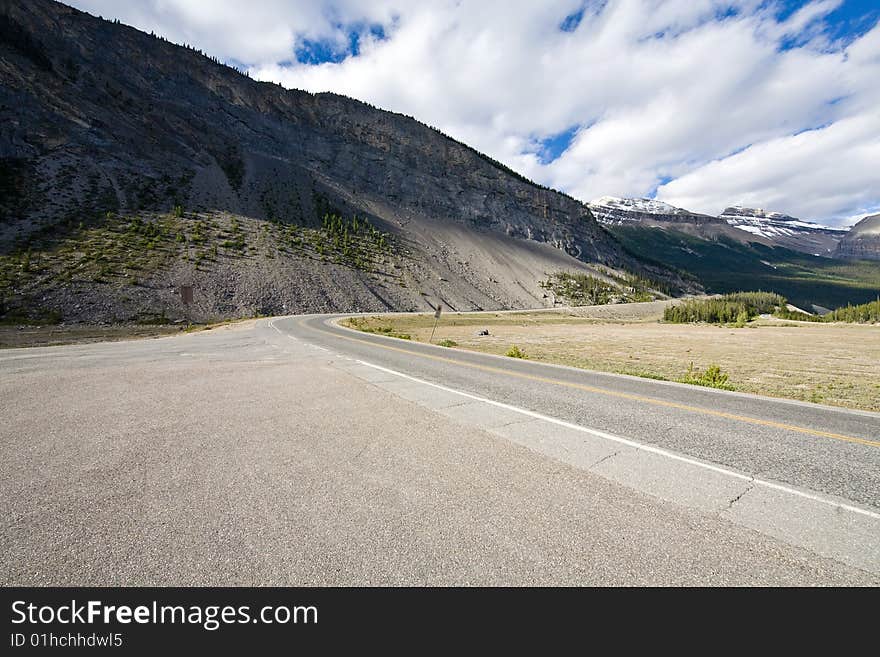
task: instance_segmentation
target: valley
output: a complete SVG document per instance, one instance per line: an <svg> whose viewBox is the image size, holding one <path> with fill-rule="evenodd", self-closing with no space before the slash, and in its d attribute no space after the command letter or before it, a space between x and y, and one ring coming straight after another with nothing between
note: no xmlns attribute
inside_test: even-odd
<svg viewBox="0 0 880 657"><path fill-rule="evenodd" d="M625 249L636 255L688 273L710 293L721 293L749 290L771 291L785 296L790 302L810 312L825 309L834 309L843 305L865 303L875 299L880 288L880 263L868 260L846 260L826 258L757 243L743 243L725 236L709 239L673 229L621 225L606 227Z"/></svg>

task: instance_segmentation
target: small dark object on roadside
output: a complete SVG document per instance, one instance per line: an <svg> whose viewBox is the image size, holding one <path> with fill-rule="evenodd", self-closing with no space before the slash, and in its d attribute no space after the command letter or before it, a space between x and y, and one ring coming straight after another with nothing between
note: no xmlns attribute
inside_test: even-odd
<svg viewBox="0 0 880 657"><path fill-rule="evenodd" d="M476 335L481 336L486 336L490 335L489 330L487 329L482 329L476 333Z"/></svg>

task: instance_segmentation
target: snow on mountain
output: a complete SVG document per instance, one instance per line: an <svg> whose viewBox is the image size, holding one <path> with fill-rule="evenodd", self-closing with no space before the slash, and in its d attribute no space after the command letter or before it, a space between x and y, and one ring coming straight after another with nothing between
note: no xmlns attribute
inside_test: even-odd
<svg viewBox="0 0 880 657"><path fill-rule="evenodd" d="M836 234L842 236L845 231L831 228L822 225L804 221L788 215L762 209L733 206L726 209L719 217L735 228L770 239L782 237L793 237L815 231L827 231L827 235Z"/></svg>
<svg viewBox="0 0 880 657"><path fill-rule="evenodd" d="M674 221L680 219L687 221L687 218L702 216L658 200L641 198L637 199L608 196L603 196L592 201L587 204L593 214L599 222L607 224L617 224L627 222L642 222L647 219L651 219L659 221Z"/></svg>
<svg viewBox="0 0 880 657"><path fill-rule="evenodd" d="M830 257L835 254L839 242L846 234L845 230L832 228L799 219L782 213L756 208L733 206L726 208L722 214L716 217L697 213L652 199L634 199L603 196L588 203L589 208L599 222L609 226L635 224L647 227L669 227L713 240L722 236L746 243L759 242L767 245L784 247L813 255Z"/></svg>
<svg viewBox="0 0 880 657"><path fill-rule="evenodd" d="M589 206L605 207L628 211L655 214L691 214L689 211L676 207L664 202L651 199L640 198L638 199L604 196L590 202Z"/></svg>

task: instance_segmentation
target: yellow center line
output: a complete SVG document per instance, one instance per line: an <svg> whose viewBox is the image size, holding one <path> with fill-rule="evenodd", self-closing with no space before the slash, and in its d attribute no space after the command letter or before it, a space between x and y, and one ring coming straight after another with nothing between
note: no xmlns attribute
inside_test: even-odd
<svg viewBox="0 0 880 657"><path fill-rule="evenodd" d="M876 447L880 447L880 441L876 441L767 420L673 402L631 393L615 391L579 383L569 382L537 375L518 372L496 367L458 360L442 356L423 353L377 342L340 334L321 328L307 327L303 318L300 325L335 337L409 355L493 373L501 374L527 380L576 389L592 393L631 400L685 411L805 434Z"/></svg>

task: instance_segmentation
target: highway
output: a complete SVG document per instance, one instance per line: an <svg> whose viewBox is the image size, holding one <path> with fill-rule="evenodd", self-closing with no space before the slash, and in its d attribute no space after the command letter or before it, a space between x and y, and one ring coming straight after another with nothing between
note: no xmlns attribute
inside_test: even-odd
<svg viewBox="0 0 880 657"><path fill-rule="evenodd" d="M880 415L502 358L355 332L335 325L333 315L266 319L173 338L0 352L2 516L0 581L5 584L276 585L447 584L878 585L880 578Z"/></svg>
<svg viewBox="0 0 880 657"><path fill-rule="evenodd" d="M318 316L273 321L275 327L296 337L346 355L378 364L402 373L540 413L741 470L750 474L814 490L880 508L880 414L746 395L681 384L581 370L408 342L351 330L335 325L334 317Z"/></svg>

